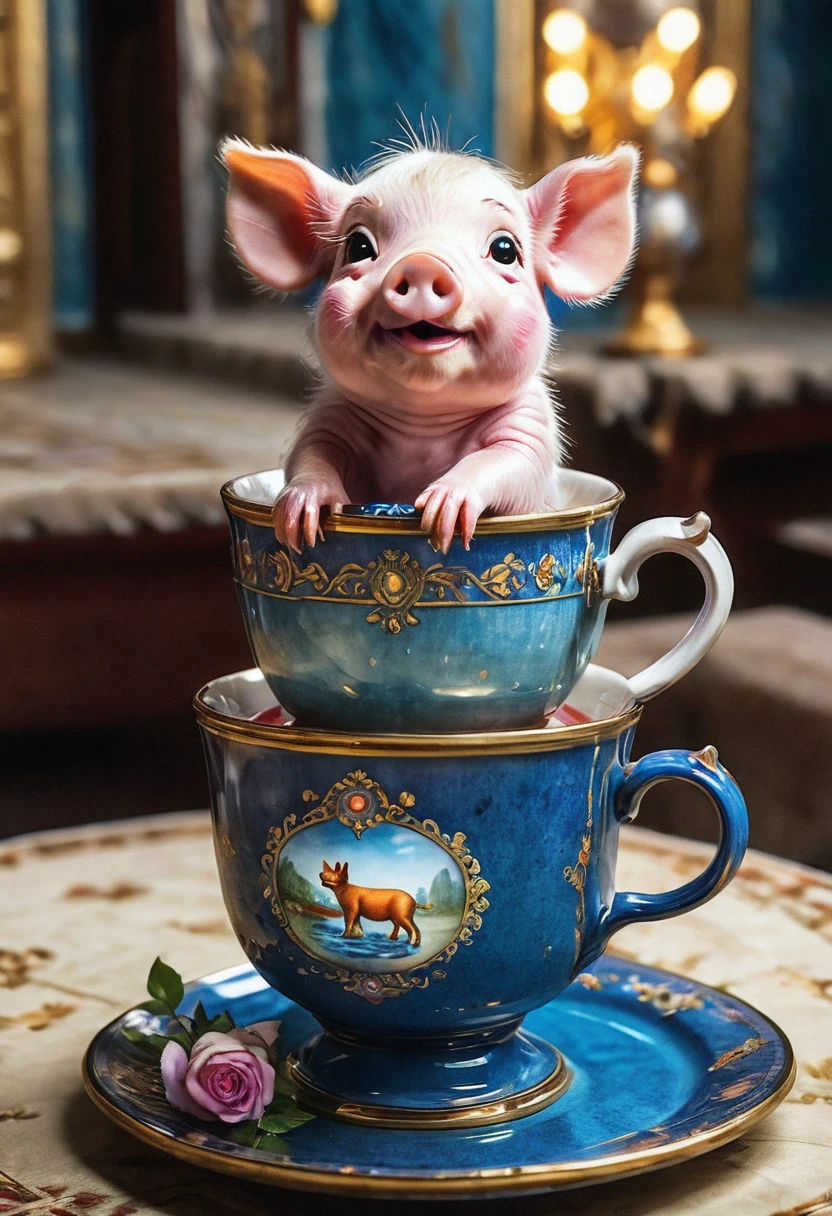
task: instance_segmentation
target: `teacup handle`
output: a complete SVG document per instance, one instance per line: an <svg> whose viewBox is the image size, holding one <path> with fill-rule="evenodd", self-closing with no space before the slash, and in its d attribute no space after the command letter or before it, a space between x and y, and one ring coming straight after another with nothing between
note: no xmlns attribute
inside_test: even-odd
<svg viewBox="0 0 832 1216"><path fill-rule="evenodd" d="M688 518L662 517L643 522L631 529L603 563L602 595L628 602L638 595L638 570L648 558L663 552L676 552L692 562L700 572L705 584L705 600L696 619L682 640L664 656L627 681L637 701L646 701L676 682L696 666L718 638L728 618L733 598L734 583L731 565L721 545L710 533L710 519L703 511Z"/></svg>
<svg viewBox="0 0 832 1216"><path fill-rule="evenodd" d="M613 934L630 923L668 918L682 914L706 902L726 886L738 869L746 850L748 839L748 819L745 801L735 781L719 762L715 747L706 747L702 751L666 750L647 755L631 766L616 796L615 813L619 822L625 823L634 819L644 793L658 783L676 778L698 786L710 797L720 819L720 840L714 857L705 870L693 880L668 892L653 894L616 892L610 910L600 920L593 940L585 950L583 962L596 958Z"/></svg>

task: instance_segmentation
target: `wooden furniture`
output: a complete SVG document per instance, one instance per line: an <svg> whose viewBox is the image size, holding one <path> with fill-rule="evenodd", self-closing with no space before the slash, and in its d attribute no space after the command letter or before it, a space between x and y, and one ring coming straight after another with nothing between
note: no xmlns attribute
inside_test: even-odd
<svg viewBox="0 0 832 1216"><path fill-rule="evenodd" d="M7 385L0 396L0 570L4 587L0 615L6 660L0 710L0 730L24 730L100 726L188 713L191 696L204 681L251 663L232 581L227 531L218 488L226 479L265 465L276 465L299 416L297 404L274 396L189 382L181 378L91 361L65 364L49 377Z"/></svg>

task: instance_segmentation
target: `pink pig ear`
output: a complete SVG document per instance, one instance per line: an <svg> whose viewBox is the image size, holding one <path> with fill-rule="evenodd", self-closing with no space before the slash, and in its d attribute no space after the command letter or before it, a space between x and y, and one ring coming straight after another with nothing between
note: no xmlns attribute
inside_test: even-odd
<svg viewBox="0 0 832 1216"><path fill-rule="evenodd" d="M557 295L572 301L587 302L602 296L612 288L627 268L635 248L636 232L634 190L640 158L637 149L630 145L621 145L605 158L582 158L568 162L551 172L525 192L537 243L537 268L539 276Z"/></svg>
<svg viewBox="0 0 832 1216"><path fill-rule="evenodd" d="M221 154L231 176L226 215L230 237L241 259L258 278L281 291L296 291L312 282L325 268L330 248L321 236L321 228L336 219L348 200L351 187L302 158L288 153L250 147L240 141L229 140L221 147Z"/></svg>

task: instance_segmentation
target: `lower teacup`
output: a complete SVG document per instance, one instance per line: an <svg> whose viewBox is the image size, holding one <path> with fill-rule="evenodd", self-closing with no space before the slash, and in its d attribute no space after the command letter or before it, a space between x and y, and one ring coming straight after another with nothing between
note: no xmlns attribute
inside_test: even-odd
<svg viewBox="0 0 832 1216"><path fill-rule="evenodd" d="M603 950L612 933L630 923L679 915L713 897L734 875L747 845L747 816L742 795L714 752L660 751L629 764L629 752L640 709L623 677L591 665L570 695L570 725L466 735L360 735L279 724L274 700L259 670L212 681L194 699L208 762L217 858L226 907L245 954L269 983L315 1016L322 1029L298 1049L290 1065L304 1106L334 1117L387 1127L472 1126L523 1116L552 1102L569 1083L569 1068L554 1046L523 1030L523 1015L555 998ZM708 794L720 818L720 841L713 861L697 878L665 894L615 892L618 828L633 818L646 789L672 777L692 783Z"/></svg>

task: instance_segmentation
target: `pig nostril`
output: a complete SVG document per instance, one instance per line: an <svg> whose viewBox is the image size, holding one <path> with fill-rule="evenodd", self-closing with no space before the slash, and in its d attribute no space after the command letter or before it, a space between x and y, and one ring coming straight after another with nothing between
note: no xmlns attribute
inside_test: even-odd
<svg viewBox="0 0 832 1216"><path fill-rule="evenodd" d="M407 295L409 288L409 284L407 279L403 278L396 286L395 291L402 296Z"/></svg>
<svg viewBox="0 0 832 1216"><path fill-rule="evenodd" d="M433 291L436 296L440 298L443 298L449 294L450 288L446 281L437 278L433 285Z"/></svg>

